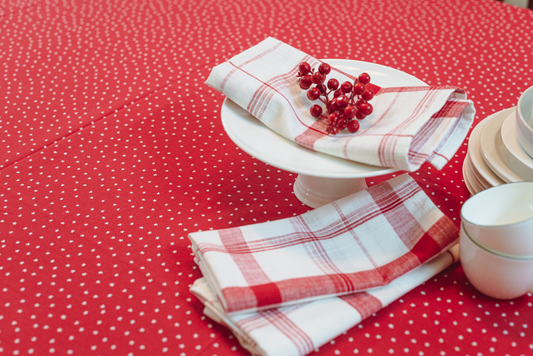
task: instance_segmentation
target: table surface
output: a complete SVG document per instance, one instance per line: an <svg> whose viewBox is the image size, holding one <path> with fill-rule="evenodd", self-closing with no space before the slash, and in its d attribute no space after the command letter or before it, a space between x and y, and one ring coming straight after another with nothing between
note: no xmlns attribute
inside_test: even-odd
<svg viewBox="0 0 533 356"><path fill-rule="evenodd" d="M219 115L223 96L203 84L212 67L269 36L275 37L318 58L348 58L381 64L410 73L431 85L456 85L465 89L477 108L475 123L500 110L515 106L521 93L533 83L533 11L490 0L276 1L207 1L0 0L0 260L0 352L9 355L43 354L92 355L247 355L228 330L203 316L201 304L187 291L191 283L201 276L193 261L187 234L195 231L231 227L293 216L310 210L293 196L295 174L264 164L240 150L223 131ZM433 355L524 355L533 353L533 295L503 302L483 296L468 283L459 262L316 351L318 355L386 354ZM411 175L443 211L458 224L461 206L469 196L461 174L468 140L441 172L427 165ZM368 178L369 186L391 177Z"/></svg>

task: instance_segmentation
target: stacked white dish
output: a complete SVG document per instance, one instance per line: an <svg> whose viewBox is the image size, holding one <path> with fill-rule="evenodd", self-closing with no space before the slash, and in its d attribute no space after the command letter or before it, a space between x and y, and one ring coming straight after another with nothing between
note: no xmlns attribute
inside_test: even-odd
<svg viewBox="0 0 533 356"><path fill-rule="evenodd" d="M533 182L520 182L498 186L479 193L468 199L461 208L461 226L459 242L460 246L461 261L465 274L472 285L481 292L491 297L501 299L511 299L519 297L533 289L533 234Z"/></svg>
<svg viewBox="0 0 533 356"><path fill-rule="evenodd" d="M518 102L518 106L500 111L479 122L470 135L468 151L463 164L463 177L469 192L473 195L481 191L501 184L525 181L533 181L533 86L523 93Z"/></svg>

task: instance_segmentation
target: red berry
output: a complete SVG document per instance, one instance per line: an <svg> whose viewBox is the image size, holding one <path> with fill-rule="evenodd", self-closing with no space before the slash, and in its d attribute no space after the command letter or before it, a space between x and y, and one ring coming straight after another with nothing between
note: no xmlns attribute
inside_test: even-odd
<svg viewBox="0 0 533 356"><path fill-rule="evenodd" d="M356 118L360 120L364 119L367 116L365 115L360 111L357 111L356 114Z"/></svg>
<svg viewBox="0 0 533 356"><path fill-rule="evenodd" d="M328 117L328 118L331 123L335 123L339 117L339 115L335 112L331 113Z"/></svg>
<svg viewBox="0 0 533 356"><path fill-rule="evenodd" d="M327 87L331 90L337 90L339 87L339 83L337 79L331 78L333 79L329 79L329 81L327 83Z"/></svg>
<svg viewBox="0 0 533 356"><path fill-rule="evenodd" d="M316 86L319 90L321 94L321 95L325 95L326 93L326 86L323 84L317 84Z"/></svg>
<svg viewBox="0 0 533 356"><path fill-rule="evenodd" d="M369 101L370 100L374 97L374 91L372 89L368 88L367 87L362 95L362 99Z"/></svg>
<svg viewBox="0 0 533 356"><path fill-rule="evenodd" d="M343 129L347 127L348 121L346 118L342 117L341 118L337 120L337 127L342 130Z"/></svg>
<svg viewBox="0 0 533 356"><path fill-rule="evenodd" d="M353 88L353 91L355 95L360 95L364 93L365 89L365 85L361 83L357 83Z"/></svg>
<svg viewBox="0 0 533 356"><path fill-rule="evenodd" d="M360 127L360 125L358 121L356 120L352 120L348 122L347 127L348 131L352 133L354 133L358 131Z"/></svg>
<svg viewBox="0 0 533 356"><path fill-rule="evenodd" d="M318 99L320 96L320 91L318 88L314 87L307 92L307 96L309 100L313 101Z"/></svg>
<svg viewBox="0 0 533 356"><path fill-rule="evenodd" d="M299 66L299 74L303 76L304 75L306 75L311 72L311 68L310 64L306 62L302 62Z"/></svg>
<svg viewBox="0 0 533 356"><path fill-rule="evenodd" d="M327 132L328 134L332 134L334 135L338 133L339 131L336 125L332 124L330 124L327 128Z"/></svg>
<svg viewBox="0 0 533 356"><path fill-rule="evenodd" d="M328 112L334 112L338 110L339 109L337 101L337 98L335 98L329 102Z"/></svg>
<svg viewBox="0 0 533 356"><path fill-rule="evenodd" d="M319 105L313 105L310 110L311 115L315 118L317 118L322 114L323 110L321 106Z"/></svg>
<svg viewBox="0 0 533 356"><path fill-rule="evenodd" d="M359 106L359 111L366 116L370 115L373 111L373 108L371 104L367 102L363 103Z"/></svg>
<svg viewBox="0 0 533 356"><path fill-rule="evenodd" d="M337 107L340 109L342 109L346 107L349 103L349 99L344 95L342 95L334 99L337 103Z"/></svg>
<svg viewBox="0 0 533 356"><path fill-rule="evenodd" d="M306 90L310 88L312 84L312 77L309 75L305 75L300 78L299 83L300 88Z"/></svg>
<svg viewBox="0 0 533 356"><path fill-rule="evenodd" d="M351 82L345 81L341 86L341 90L346 94L350 93L352 90L353 86Z"/></svg>
<svg viewBox="0 0 533 356"><path fill-rule="evenodd" d="M312 75L312 80L314 84L320 84L324 82L326 78L326 76L324 74L317 72Z"/></svg>
<svg viewBox="0 0 533 356"><path fill-rule="evenodd" d="M357 101L355 104L356 107L359 111L360 109L361 104L366 103L366 101L365 101L361 99L362 100Z"/></svg>
<svg viewBox="0 0 533 356"><path fill-rule="evenodd" d="M318 70L321 74L328 75L331 71L331 67L330 65L326 63L322 63L319 67Z"/></svg>
<svg viewBox="0 0 533 356"><path fill-rule="evenodd" d="M357 110L354 106L350 105L349 105L345 107L343 112L344 116L348 119L350 119L354 118Z"/></svg>
<svg viewBox="0 0 533 356"><path fill-rule="evenodd" d="M336 98L340 96L341 95L343 95L342 91L339 89L340 90L336 90L333 94L334 98Z"/></svg>
<svg viewBox="0 0 533 356"><path fill-rule="evenodd" d="M370 76L366 73L361 73L358 78L361 83L366 85L367 84L370 82Z"/></svg>

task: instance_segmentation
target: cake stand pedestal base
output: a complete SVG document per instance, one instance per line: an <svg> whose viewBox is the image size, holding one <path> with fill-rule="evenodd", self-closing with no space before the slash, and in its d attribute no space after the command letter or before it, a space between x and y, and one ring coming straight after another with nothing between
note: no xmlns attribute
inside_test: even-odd
<svg viewBox="0 0 533 356"><path fill-rule="evenodd" d="M366 182L364 178L326 178L299 174L294 185L294 193L299 200L306 205L312 208L316 208L367 188Z"/></svg>

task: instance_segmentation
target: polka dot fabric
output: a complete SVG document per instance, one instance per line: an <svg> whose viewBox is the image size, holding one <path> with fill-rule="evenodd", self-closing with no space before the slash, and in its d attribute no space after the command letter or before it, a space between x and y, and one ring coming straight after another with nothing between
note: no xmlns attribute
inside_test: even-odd
<svg viewBox="0 0 533 356"><path fill-rule="evenodd" d="M188 292L190 283L201 276L193 261L187 234L193 231L223 228L288 217L309 211L292 193L295 174L264 164L240 150L226 135L220 122L221 95L203 84L212 67L271 35L318 58L348 58L378 63L407 72L429 83L463 86L477 107L476 123L495 112L516 105L519 95L533 83L533 12L495 1L424 0L369 1L202 1L24 1L8 0L0 2L0 233L0 353L7 355L47 354L76 355L248 355L228 330L204 317L201 304ZM497 301L481 295L468 282L458 263L313 353L319 355L527 355L533 353L533 296L529 294L513 301ZM440 172L426 165L412 175L443 212L459 224L460 207L469 196L460 172L468 144L467 139L452 161ZM368 178L370 186L391 177Z"/></svg>

